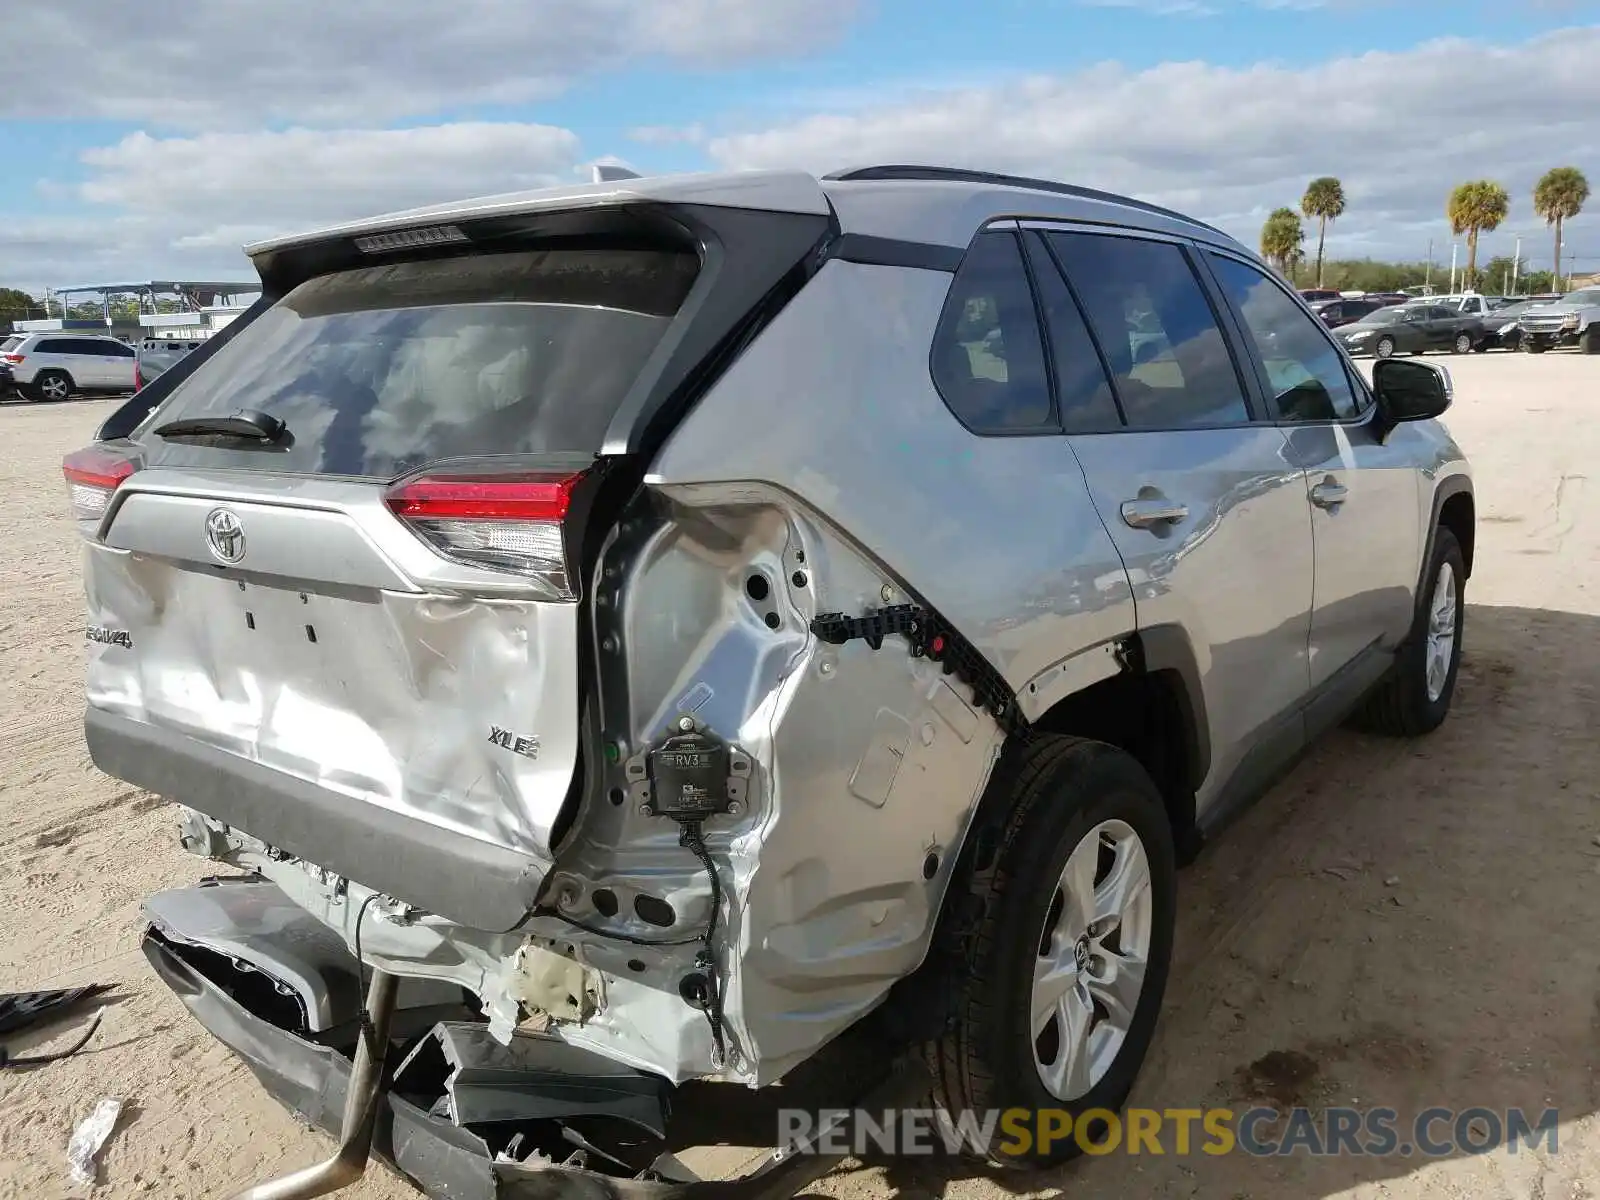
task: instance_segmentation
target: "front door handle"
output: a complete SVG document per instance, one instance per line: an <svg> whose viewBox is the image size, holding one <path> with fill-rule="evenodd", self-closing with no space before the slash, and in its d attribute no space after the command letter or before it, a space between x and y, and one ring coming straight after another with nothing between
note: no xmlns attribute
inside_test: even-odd
<svg viewBox="0 0 1600 1200"><path fill-rule="evenodd" d="M1311 500L1317 506L1326 509L1331 509L1344 502L1348 496L1348 489L1330 476L1311 490Z"/></svg>
<svg viewBox="0 0 1600 1200"><path fill-rule="evenodd" d="M1143 498L1123 502L1120 509L1121 517L1126 524L1135 529L1146 529L1165 524L1174 524L1188 518L1188 506L1162 498Z"/></svg>

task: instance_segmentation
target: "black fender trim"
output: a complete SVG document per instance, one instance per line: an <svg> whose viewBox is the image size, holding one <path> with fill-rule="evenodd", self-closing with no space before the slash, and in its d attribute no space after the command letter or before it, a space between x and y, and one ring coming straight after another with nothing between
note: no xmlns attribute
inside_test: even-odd
<svg viewBox="0 0 1600 1200"><path fill-rule="evenodd" d="M1475 510L1475 494L1470 476L1460 473L1447 477L1438 484L1433 496L1430 517L1414 595L1414 608L1419 614L1426 602L1427 575L1433 556L1437 532L1440 527L1443 508L1446 502L1454 496L1464 494L1473 499ZM1469 553L1467 564L1467 577L1471 576L1471 557Z"/></svg>
<svg viewBox="0 0 1600 1200"><path fill-rule="evenodd" d="M1182 682L1179 698L1185 709L1183 716L1188 739L1186 750L1190 773L1190 785L1197 791L1208 775L1210 768L1210 733L1200 672L1189 638L1183 629L1174 625L1159 625L1141 629L1135 635L1139 664L1146 672L1171 670L1177 673Z"/></svg>

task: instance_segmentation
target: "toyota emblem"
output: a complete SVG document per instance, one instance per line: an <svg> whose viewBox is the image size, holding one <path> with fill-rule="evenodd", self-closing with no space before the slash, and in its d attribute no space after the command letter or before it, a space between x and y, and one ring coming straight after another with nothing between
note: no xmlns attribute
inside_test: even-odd
<svg viewBox="0 0 1600 1200"><path fill-rule="evenodd" d="M213 556L225 563L238 563L245 555L245 538L241 522L235 513L225 508L217 508L210 512L205 523L207 543Z"/></svg>

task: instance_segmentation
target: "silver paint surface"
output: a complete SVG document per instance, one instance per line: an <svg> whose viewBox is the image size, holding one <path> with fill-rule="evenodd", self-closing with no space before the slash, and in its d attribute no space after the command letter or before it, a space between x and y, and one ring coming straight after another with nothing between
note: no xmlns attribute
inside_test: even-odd
<svg viewBox="0 0 1600 1200"><path fill-rule="evenodd" d="M932 385L927 350L951 279L947 274L834 261L828 264L706 396L660 454L650 476L662 484L762 481L792 494L845 531L867 556L960 628L1020 693L1071 654L1133 631L1134 597L1117 552L1092 503L1083 472L1068 441L1058 436L974 438L955 420ZM770 399L774 380L782 380L783 402Z"/></svg>
<svg viewBox="0 0 1600 1200"><path fill-rule="evenodd" d="M137 652L90 642L87 687L90 706L175 732L346 796L354 804L371 804L550 862L550 834L570 783L577 747L577 622L575 605L538 602L515 579L450 563L433 554L382 506L377 489L359 485L232 476L210 479L154 471L138 473L105 521L104 542L87 544L85 573L89 623L130 631ZM206 547L205 518L220 503L238 515L248 543L238 567L219 565ZM489 740L495 725L537 735L541 749L536 759L510 752Z"/></svg>
<svg viewBox="0 0 1600 1200"><path fill-rule="evenodd" d="M434 224L556 210L571 210L641 202L695 204L811 214L827 214L828 204L814 176L794 171L749 171L673 175L569 185L499 194L400 211L246 245L244 252L250 257L319 241Z"/></svg>
<svg viewBox="0 0 1600 1200"><path fill-rule="evenodd" d="M1139 628L1172 627L1181 632L1195 655L1210 732L1210 770L1197 791L1197 811L1203 812L1250 746L1257 732L1301 701L1308 689L1307 645L1313 598L1313 552L1304 471L1288 461L1284 433L1274 426L1261 425L1237 428L1130 432L1069 438L1085 471L1094 500L1134 581ZM1118 516L1121 504L1146 492L1185 506L1189 514L1176 524L1147 529L1130 528Z"/></svg>

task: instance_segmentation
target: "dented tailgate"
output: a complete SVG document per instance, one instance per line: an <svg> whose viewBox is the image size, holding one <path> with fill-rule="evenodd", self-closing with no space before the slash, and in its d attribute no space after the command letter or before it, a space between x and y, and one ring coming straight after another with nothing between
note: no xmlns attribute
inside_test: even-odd
<svg viewBox="0 0 1600 1200"><path fill-rule="evenodd" d="M506 582L437 558L358 485L303 483L287 498L233 479L226 490L201 478L156 471L129 483L100 544L88 548L87 592L90 628L124 635L90 642L89 740L97 761L121 777L172 797L284 850L428 908L476 924L515 923L548 864L550 833L571 783L577 746L576 606L502 594ZM208 517L229 514L243 553L237 568L221 568L208 542ZM499 905L457 894L454 877L462 871L487 872L512 888Z"/></svg>

